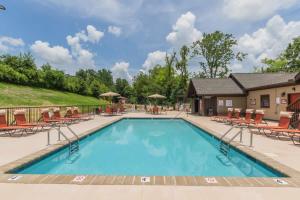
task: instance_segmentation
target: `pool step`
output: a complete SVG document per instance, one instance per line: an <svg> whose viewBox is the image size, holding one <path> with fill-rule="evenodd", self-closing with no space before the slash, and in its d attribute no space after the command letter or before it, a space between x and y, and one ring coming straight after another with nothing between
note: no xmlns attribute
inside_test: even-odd
<svg viewBox="0 0 300 200"><path fill-rule="evenodd" d="M221 153L227 157L230 150L230 148L229 144L225 143L222 141L220 143L219 150Z"/></svg>
<svg viewBox="0 0 300 200"><path fill-rule="evenodd" d="M76 152L80 151L79 150L79 142L80 141L76 140L75 141L70 143L69 148L69 156L70 156Z"/></svg>

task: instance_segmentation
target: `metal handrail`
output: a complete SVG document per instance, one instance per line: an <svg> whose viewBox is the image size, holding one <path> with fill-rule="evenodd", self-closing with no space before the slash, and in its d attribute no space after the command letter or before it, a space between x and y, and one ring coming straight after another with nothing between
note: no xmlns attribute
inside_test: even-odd
<svg viewBox="0 0 300 200"><path fill-rule="evenodd" d="M234 126L233 126L226 132L224 132L226 133L221 136L223 137L220 137L220 140L223 140L224 137L231 132L232 129L236 127Z"/></svg>
<svg viewBox="0 0 300 200"><path fill-rule="evenodd" d="M77 134L67 125L68 126L66 126L71 133L76 137L76 140L73 140L73 141L66 136L61 130L60 127L62 126L53 126L49 129L47 133L48 137L47 136L48 142L47 140L47 145L50 145L50 132L52 129L57 130L58 134L58 139L60 142L60 138L61 134L65 139L67 142L68 140L69 150L69 155L70 157L73 152L74 148L72 148L74 144L75 146L76 144L75 150L78 151L79 149L79 138Z"/></svg>
<svg viewBox="0 0 300 200"><path fill-rule="evenodd" d="M79 136L68 126L70 125L68 125L66 126L71 133L76 137L76 140L79 140Z"/></svg>

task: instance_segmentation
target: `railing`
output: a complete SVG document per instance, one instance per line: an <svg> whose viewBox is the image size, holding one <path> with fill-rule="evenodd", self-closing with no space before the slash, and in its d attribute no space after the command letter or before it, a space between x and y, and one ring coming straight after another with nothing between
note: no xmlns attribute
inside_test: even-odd
<svg viewBox="0 0 300 200"><path fill-rule="evenodd" d="M52 109L57 107L60 108L61 112L61 115L64 115L67 107L78 107L81 113L94 113L97 107L98 109L99 105L52 105L50 106L30 106L10 107L0 107L1 110L6 110L6 117L7 125L12 124L14 121L14 112L15 110L24 109L26 110L26 118L28 121L29 122L36 122L40 120L41 116L41 109L47 108Z"/></svg>
<svg viewBox="0 0 300 200"><path fill-rule="evenodd" d="M293 128L297 127L298 123L299 123L300 107L300 98L298 99L293 103L288 105L287 107L287 111L294 112L292 117L291 120L291 126L295 127Z"/></svg>

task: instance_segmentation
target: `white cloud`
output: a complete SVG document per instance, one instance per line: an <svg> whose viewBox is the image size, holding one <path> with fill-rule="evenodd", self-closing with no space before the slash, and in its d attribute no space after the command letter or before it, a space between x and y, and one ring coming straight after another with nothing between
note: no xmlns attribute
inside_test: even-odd
<svg viewBox="0 0 300 200"><path fill-rule="evenodd" d="M142 67L143 67L144 70L147 71L152 68L156 65L163 65L165 62L166 52L162 51L153 51L155 52L148 53L147 59L145 61Z"/></svg>
<svg viewBox="0 0 300 200"><path fill-rule="evenodd" d="M267 23L265 27L259 29L251 34L245 34L238 39L238 50L249 54L248 55L245 63L246 67L241 70L246 70L246 68L250 69L254 66L261 65L261 60L266 57L270 58L274 58L278 56L287 46L292 40L294 38L300 35L300 21L291 21L287 23L283 20L281 16L277 15L270 19Z"/></svg>
<svg viewBox="0 0 300 200"><path fill-rule="evenodd" d="M122 31L120 27L114 26L109 26L108 28L108 32L118 37L121 35Z"/></svg>
<svg viewBox="0 0 300 200"><path fill-rule="evenodd" d="M82 31L75 34L75 36L68 35L66 38L68 44L71 48L71 51L73 56L76 61L77 65L83 67L94 67L95 65L94 58L94 54L88 50L83 48L81 44L83 42L99 43L99 42L104 35L104 33L100 31L97 30L94 26L90 25L86 26L86 31L82 30Z"/></svg>
<svg viewBox="0 0 300 200"><path fill-rule="evenodd" d="M254 21L266 18L271 16L280 10L289 8L297 3L297 0L224 0L223 9L224 14L230 18L232 19L241 20Z"/></svg>
<svg viewBox="0 0 300 200"><path fill-rule="evenodd" d="M87 36L89 41L93 43L95 43L99 42L102 37L104 36L104 32L98 31L94 26L90 25L88 25L87 28Z"/></svg>
<svg viewBox="0 0 300 200"><path fill-rule="evenodd" d="M61 46L54 46L52 47L48 44L50 43L39 41L35 41L35 43L31 45L30 49L37 57L38 59L48 63L62 67L72 64L72 57L68 49L65 48Z"/></svg>
<svg viewBox="0 0 300 200"><path fill-rule="evenodd" d="M130 64L127 62L121 61L123 62L116 62L112 68L111 70L113 75L114 79L120 78L128 80L130 82L132 81L132 77L129 73L128 71L129 69Z"/></svg>
<svg viewBox="0 0 300 200"><path fill-rule="evenodd" d="M94 43L98 43L104 35L104 33L98 30L92 25L88 25L85 30L80 31L73 36L69 35L66 38L68 46L69 44L70 49L60 46L52 46L47 42L39 41L35 41L35 43L31 45L30 49L34 54L37 58L38 63L42 64L47 62L59 68L64 70L68 73L74 73L79 68L91 68L95 67L94 53L82 47L82 44L87 42Z"/></svg>
<svg viewBox="0 0 300 200"><path fill-rule="evenodd" d="M178 19L176 23L173 27L173 31L167 35L166 40L170 43L176 47L179 47L185 44L188 45L197 40L202 38L202 33L198 30L195 27L195 23L196 17L192 12L188 12L186 13L181 15Z"/></svg>
<svg viewBox="0 0 300 200"><path fill-rule="evenodd" d="M21 47L25 45L22 39L20 38L15 38L4 36L0 36L0 53L6 53L11 50L17 47Z"/></svg>

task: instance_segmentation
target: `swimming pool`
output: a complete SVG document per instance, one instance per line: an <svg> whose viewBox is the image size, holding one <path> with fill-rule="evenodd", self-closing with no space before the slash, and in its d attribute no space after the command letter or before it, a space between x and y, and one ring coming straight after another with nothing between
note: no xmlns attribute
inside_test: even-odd
<svg viewBox="0 0 300 200"><path fill-rule="evenodd" d="M68 147L60 150L15 172L21 174L56 174L75 175L79 174L86 175L116 175L165 176L223 176L246 177L283 177L283 175L239 151L232 148L229 153L229 157L224 156L219 150L219 141L204 131L181 119L123 119L94 133L80 141L80 151L68 159Z"/></svg>

